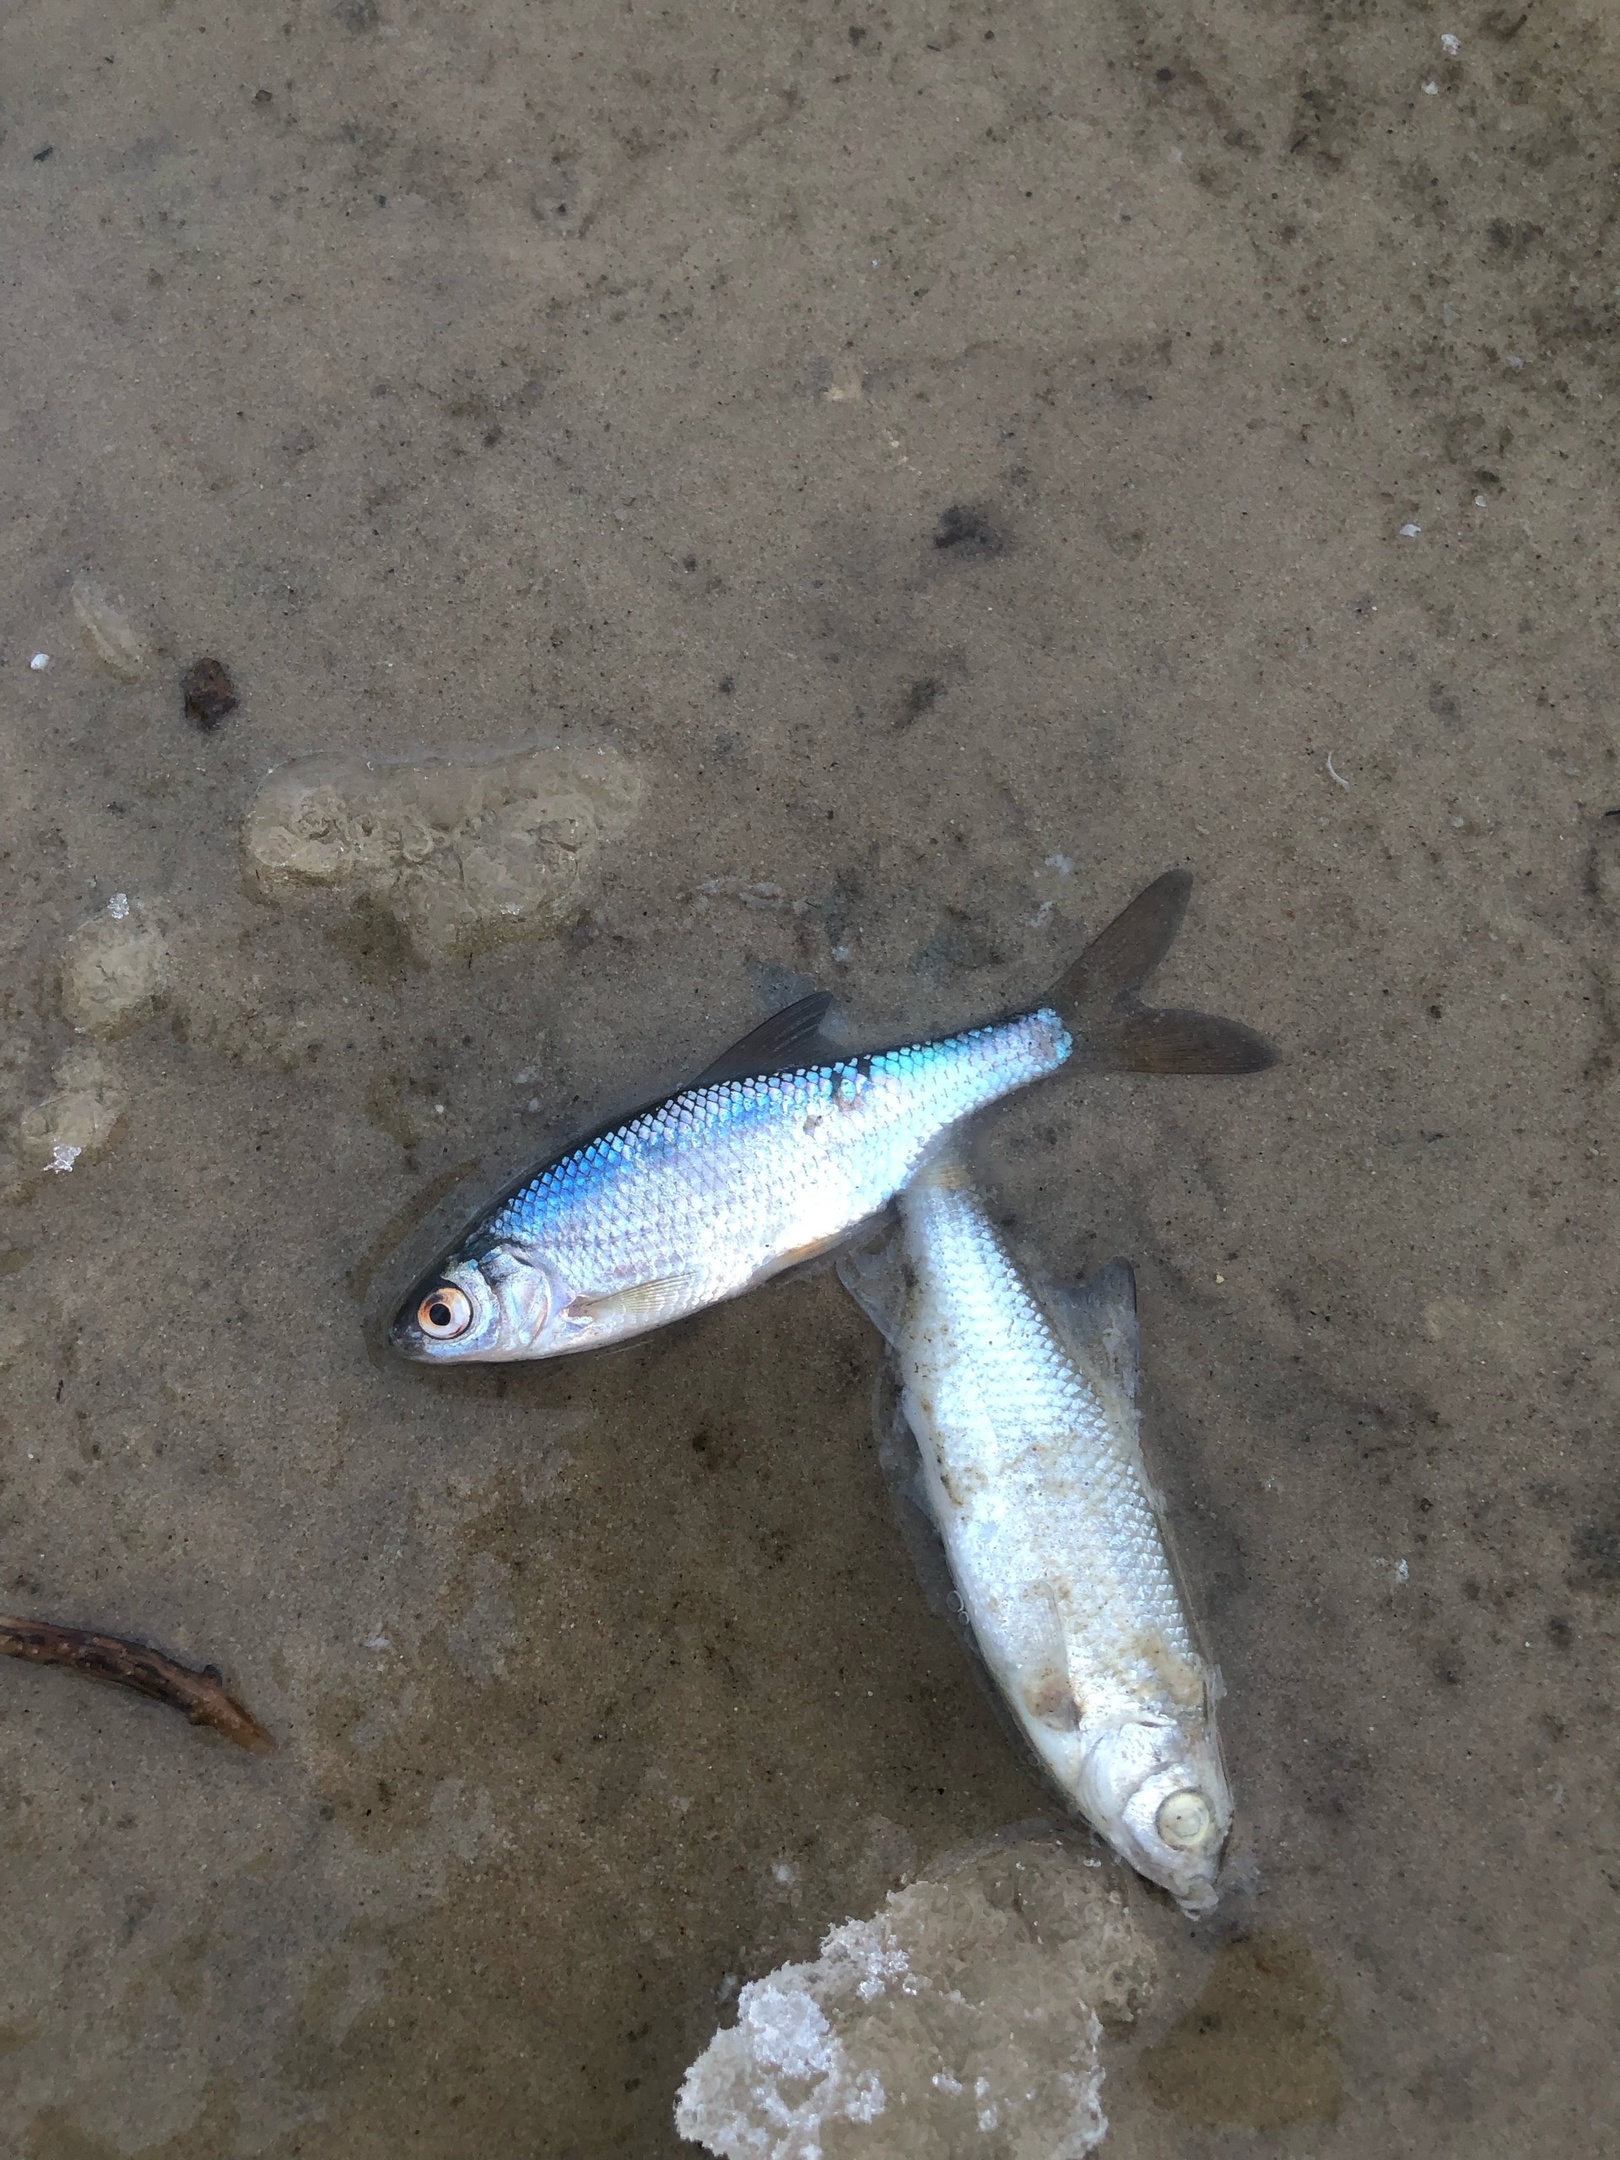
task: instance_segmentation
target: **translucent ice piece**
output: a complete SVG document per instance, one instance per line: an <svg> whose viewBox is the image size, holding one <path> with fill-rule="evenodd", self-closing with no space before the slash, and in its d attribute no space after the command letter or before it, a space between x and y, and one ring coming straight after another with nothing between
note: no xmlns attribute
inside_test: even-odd
<svg viewBox="0 0 1620 2160"><path fill-rule="evenodd" d="M1100 2104L1099 2015L1127 2019L1151 1989L1155 1956L1123 1905L1072 1846L1051 1840L995 1848L934 1879L892 1893L879 1914L832 1929L814 1963L788 1965L741 1990L737 2025L719 2033L687 2074L676 2107L676 2130L725 2160L1079 2160L1099 2143L1107 2126Z"/></svg>
<svg viewBox="0 0 1620 2160"><path fill-rule="evenodd" d="M291 761L267 776L247 814L243 839L249 876L267 897L284 900L302 886L342 887L364 893L406 925L419 958L429 961L513 935L559 930L584 912L595 859L603 843L628 828L640 799L640 779L624 758L609 750L532 747L488 758L366 761L340 754L319 754Z"/></svg>
<svg viewBox="0 0 1620 2160"><path fill-rule="evenodd" d="M122 605L101 583L85 573L75 577L71 590L72 605L87 649L101 667L124 682L133 683L141 679L148 665L148 648Z"/></svg>
<svg viewBox="0 0 1620 2160"><path fill-rule="evenodd" d="M119 893L104 911L80 927L68 941L62 960L62 1003L67 1018L78 1028L108 1036L138 1022L153 1010L169 988L171 970L169 944L165 931L151 910Z"/></svg>
<svg viewBox="0 0 1620 2160"><path fill-rule="evenodd" d="M23 1112L18 1122L17 1137L22 1163L30 1171L66 1172L82 1160L89 1162L107 1150L117 1133L125 1107L125 1092L94 1051L77 1049L60 1058L54 1070L55 1091L39 1104Z"/></svg>

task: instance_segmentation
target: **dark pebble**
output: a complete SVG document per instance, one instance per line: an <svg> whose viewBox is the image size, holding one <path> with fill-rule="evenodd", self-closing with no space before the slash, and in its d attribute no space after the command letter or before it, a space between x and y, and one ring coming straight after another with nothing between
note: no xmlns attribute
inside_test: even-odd
<svg viewBox="0 0 1620 2160"><path fill-rule="evenodd" d="M238 693L228 668L217 658L205 657L195 661L185 673L181 685L186 713L204 730L211 729L238 705Z"/></svg>

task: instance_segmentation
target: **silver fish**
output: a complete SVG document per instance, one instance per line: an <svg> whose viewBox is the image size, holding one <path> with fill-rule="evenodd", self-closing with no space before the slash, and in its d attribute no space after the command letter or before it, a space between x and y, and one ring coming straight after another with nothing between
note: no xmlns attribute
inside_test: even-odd
<svg viewBox="0 0 1620 2160"><path fill-rule="evenodd" d="M1144 1009L1135 993L1173 940L1185 909L1191 877L1176 870L1159 878L1098 936L1036 1011L941 1039L853 1057L827 1044L818 1033L830 999L813 995L755 1029L686 1090L584 1141L507 1191L403 1301L389 1335L402 1355L438 1363L546 1358L617 1343L741 1293L837 1245L887 1205L952 1129L985 1105L1068 1064L1088 1072L1232 1073L1256 1070L1272 1061L1265 1041L1240 1024L1196 1013Z"/></svg>
<svg viewBox="0 0 1620 2160"><path fill-rule="evenodd" d="M1166 1551L1157 1504L1142 1463L1136 1395L1138 1340L1133 1273L1116 1261L1081 1291L1035 1290L1015 1265L957 1159L949 1153L924 1169L899 1197L899 1226L880 1248L843 1255L839 1275L890 1342L903 1419L917 1442L924 1508L938 1532L965 1621L1007 1707L1061 1794L1135 1868L1169 1890L1190 1916L1208 1913L1233 1807L1214 1722L1218 1677L1196 1649Z"/></svg>

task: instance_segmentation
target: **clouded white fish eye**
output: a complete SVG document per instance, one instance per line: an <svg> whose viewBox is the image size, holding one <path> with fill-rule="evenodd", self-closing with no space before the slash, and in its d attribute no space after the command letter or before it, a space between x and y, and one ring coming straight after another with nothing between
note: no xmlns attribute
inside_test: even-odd
<svg viewBox="0 0 1620 2160"><path fill-rule="evenodd" d="M1207 1836L1214 1819L1209 1803L1202 1794L1193 1789L1171 1794L1161 1805L1156 1816L1156 1829L1167 1844L1183 1849L1195 1849Z"/></svg>

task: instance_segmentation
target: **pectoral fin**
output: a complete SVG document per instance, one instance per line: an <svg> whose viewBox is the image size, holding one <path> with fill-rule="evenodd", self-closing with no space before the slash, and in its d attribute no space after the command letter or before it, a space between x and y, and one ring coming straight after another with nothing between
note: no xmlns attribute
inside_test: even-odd
<svg viewBox="0 0 1620 2160"><path fill-rule="evenodd" d="M888 1342L897 1340L909 1290L903 1241L891 1216L879 1234L844 1249L835 1266L841 1283Z"/></svg>
<svg viewBox="0 0 1620 2160"><path fill-rule="evenodd" d="M1025 1599L1022 1620L1032 1635L1033 1667L1019 1689L1027 1712L1051 1730L1072 1731L1078 1727L1082 1713L1074 1693L1069 1670L1068 1641L1056 1586L1048 1580L1035 1583Z"/></svg>
<svg viewBox="0 0 1620 2160"><path fill-rule="evenodd" d="M569 1318L603 1327L648 1326L679 1316L691 1303L698 1287L697 1277L689 1272L670 1274L603 1293L577 1293L564 1309Z"/></svg>
<svg viewBox="0 0 1620 2160"><path fill-rule="evenodd" d="M1102 1390L1114 1393L1134 1419L1139 1386L1140 1338L1134 1271L1128 1261L1116 1258L1083 1283L1059 1284L1043 1280L1039 1286L1041 1300L1056 1331L1075 1360Z"/></svg>

